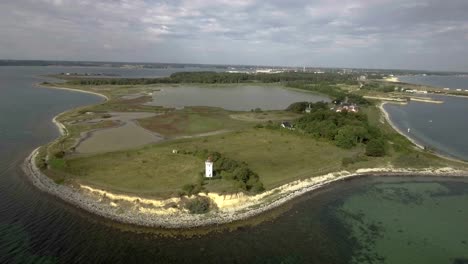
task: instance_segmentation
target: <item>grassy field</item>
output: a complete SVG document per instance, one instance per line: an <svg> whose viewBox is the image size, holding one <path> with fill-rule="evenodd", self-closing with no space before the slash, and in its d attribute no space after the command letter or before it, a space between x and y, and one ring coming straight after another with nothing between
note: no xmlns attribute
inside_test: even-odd
<svg viewBox="0 0 468 264"><path fill-rule="evenodd" d="M279 122L285 120L294 120L302 115L284 111L241 112L227 111L219 108L203 107L188 107L181 110L171 111L164 114L149 118L139 120L138 123L145 128L163 135L168 138L175 138L185 136L190 136L219 131L235 131L247 128L251 128L255 125L270 121Z"/></svg>
<svg viewBox="0 0 468 264"><path fill-rule="evenodd" d="M186 184L196 183L199 174L204 168L204 160L191 155L181 154L173 154L171 150L187 151L202 150L217 151L230 158L248 163L249 168L260 175L261 180L267 189L298 179L319 175L340 169L342 158L356 153L338 148L329 143L317 141L308 137L297 135L285 130L250 129L244 131L234 132L203 138L184 139L145 147L141 149L109 153L93 156L68 159L65 164L58 169L75 180L104 188L126 192L163 196L177 193ZM208 191L223 192L230 192L237 191L232 183L220 179L209 181L205 187ZM354 152L362 152L360 148Z"/></svg>
<svg viewBox="0 0 468 264"><path fill-rule="evenodd" d="M182 136L189 136L206 133L217 131L239 130L248 127L252 127L253 123L244 122L230 118L230 112L218 108L198 107L190 107L182 110L172 111L153 117L139 120L138 123L145 128L163 135L168 138L174 138Z"/></svg>
<svg viewBox="0 0 468 264"><path fill-rule="evenodd" d="M429 153L416 149L408 140L397 133L382 120L378 107L370 107L363 110L369 117L370 123L381 128L386 133L389 140L388 155L380 158L367 157L363 146L347 150L336 147L333 143L317 140L297 132L283 129L251 128L205 137L179 139L148 146L138 149L74 158L66 158L64 162L55 161L55 167L50 174L56 179L62 178L115 191L161 197L167 197L179 194L185 184L197 184L204 169L204 159L187 154L173 154L172 150L177 150L181 153L203 150L216 151L233 160L246 162L249 168L259 175L262 183L268 189L296 180L337 171L379 167L391 165L395 167L423 167L452 165L459 166L459 163L442 160ZM215 179L206 181L205 190L220 193L230 193L240 191L234 181ZM345 166L342 162L345 157L354 159L352 163ZM201 132L199 128L184 128L184 131ZM192 116L187 119L198 122L200 117ZM220 121L229 117L224 113ZM186 113L186 115L195 115L195 113ZM218 126L210 124L211 128Z"/></svg>

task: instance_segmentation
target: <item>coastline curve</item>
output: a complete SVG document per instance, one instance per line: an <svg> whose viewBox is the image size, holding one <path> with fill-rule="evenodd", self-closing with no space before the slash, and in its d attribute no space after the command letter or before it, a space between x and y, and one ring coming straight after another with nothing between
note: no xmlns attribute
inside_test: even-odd
<svg viewBox="0 0 468 264"><path fill-rule="evenodd" d="M291 182L254 196L243 197L241 201L237 201L237 206L221 207L203 215L191 214L186 210L169 208L165 211L148 210L139 202L146 199L135 196L131 197L135 202L130 210L123 210L112 201L107 198L106 194L113 195L102 190L103 196L96 195L100 190L83 187L79 188L58 184L41 172L35 161L40 148L36 148L24 161L22 169L33 184L39 189L90 213L121 223L146 227L154 227L170 229L179 229L201 227L213 225L219 225L247 219L278 207L304 194L338 182L357 177L370 176L468 176L468 172L449 168L406 169L382 168L360 169L353 173L346 171L342 171ZM67 135L66 127L56 119L67 110L53 118L53 122L63 136ZM379 107L390 125L398 132L406 137L393 123L385 110L382 103ZM94 94L109 100L107 96L97 93L67 88L45 87L46 88L59 89ZM408 137L417 147L424 148ZM210 194L222 199L226 198L216 194ZM155 203L161 202L155 199Z"/></svg>

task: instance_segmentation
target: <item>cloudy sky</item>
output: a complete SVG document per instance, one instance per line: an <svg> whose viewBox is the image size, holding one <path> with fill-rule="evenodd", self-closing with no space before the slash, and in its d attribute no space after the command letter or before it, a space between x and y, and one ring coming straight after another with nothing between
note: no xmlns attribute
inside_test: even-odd
<svg viewBox="0 0 468 264"><path fill-rule="evenodd" d="M468 0L362 0L358 1L336 0L212 0L15 0L0 0L0 59L104 60L109 61L175 62L218 64L236 64L347 67L425 69L432 70L468 70Z"/></svg>

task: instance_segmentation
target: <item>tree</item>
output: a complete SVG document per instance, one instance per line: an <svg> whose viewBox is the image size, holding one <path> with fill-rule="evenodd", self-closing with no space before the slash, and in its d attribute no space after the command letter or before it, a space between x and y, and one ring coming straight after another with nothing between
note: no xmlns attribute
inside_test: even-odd
<svg viewBox="0 0 468 264"><path fill-rule="evenodd" d="M350 126L346 126L341 128L338 130L338 133L335 138L335 144L339 147L347 149L351 148L356 145L356 139L355 134L352 127Z"/></svg>
<svg viewBox="0 0 468 264"><path fill-rule="evenodd" d="M288 106L286 110L289 111L297 113L301 113L305 111L305 110L308 105L308 103L306 102L295 102Z"/></svg>
<svg viewBox="0 0 468 264"><path fill-rule="evenodd" d="M372 139L367 143L366 148L366 154L367 156L380 157L385 155L386 153L386 147L385 140L382 138L375 138L377 139Z"/></svg>

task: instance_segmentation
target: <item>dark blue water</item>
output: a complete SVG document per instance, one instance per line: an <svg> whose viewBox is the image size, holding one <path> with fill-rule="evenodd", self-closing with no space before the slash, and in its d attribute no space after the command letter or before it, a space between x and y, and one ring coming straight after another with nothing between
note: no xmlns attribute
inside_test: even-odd
<svg viewBox="0 0 468 264"><path fill-rule="evenodd" d="M403 82L415 84L426 85L435 87L457 89L464 89L462 90L468 89L468 76L399 76L399 81Z"/></svg>
<svg viewBox="0 0 468 264"><path fill-rule="evenodd" d="M47 143L59 135L51 120L53 116L71 107L100 102L100 98L91 95L58 90L51 90L33 87L33 83L43 81L38 75L72 71L68 68L34 67L0 67L0 259L0 263L349 263L357 253L368 261L360 263L377 263L373 255L362 253L363 246L373 250L373 245L357 241L353 236L353 228L336 214L354 195L361 195L380 179L359 179L345 182L299 198L283 208L273 211L271 215L280 214L274 220L262 221L270 215L248 221L255 226L231 226L235 231L216 231L204 236L186 237L163 237L161 233L118 225L73 208L38 191L29 183L19 168L22 161L35 147ZM388 178L383 181L398 182L403 178ZM448 259L458 257L439 251ZM399 244L399 238L391 237ZM414 251L414 256L423 253Z"/></svg>
<svg viewBox="0 0 468 264"><path fill-rule="evenodd" d="M468 160L468 98L437 95L431 95L429 96L445 102L442 104L435 104L411 101L408 105L402 105L386 104L384 107L390 115L393 122L399 129L416 141L421 145L429 147L442 154L464 160ZM411 77L399 77L401 81L438 87L448 87L454 89L461 89L468 88L468 77L456 76L415 76ZM411 132L407 132L409 127Z"/></svg>

